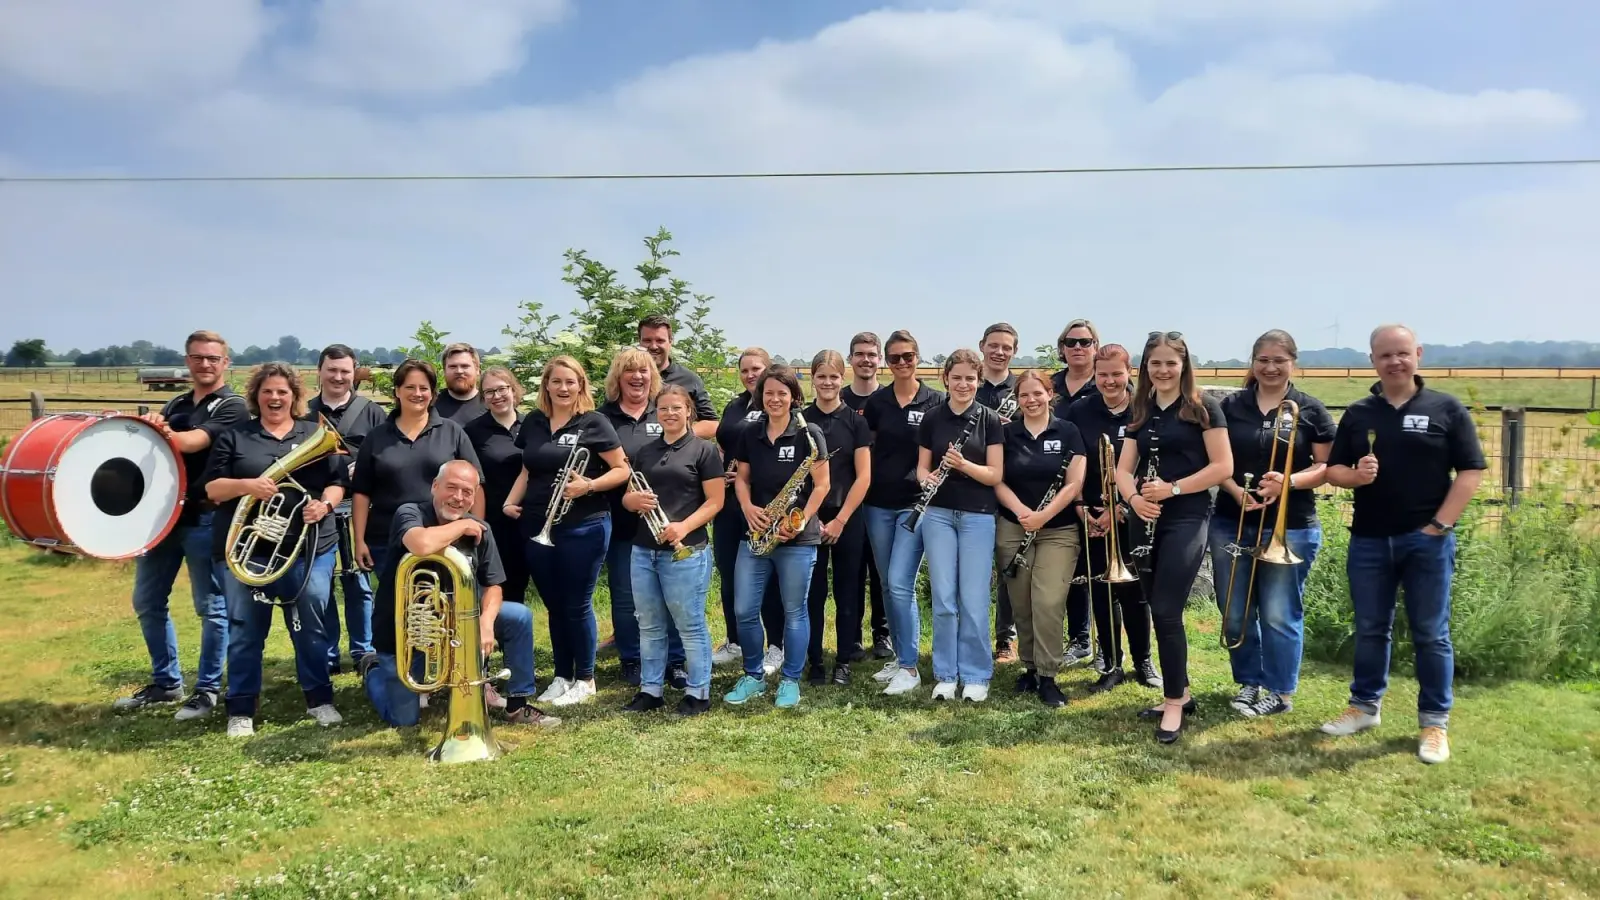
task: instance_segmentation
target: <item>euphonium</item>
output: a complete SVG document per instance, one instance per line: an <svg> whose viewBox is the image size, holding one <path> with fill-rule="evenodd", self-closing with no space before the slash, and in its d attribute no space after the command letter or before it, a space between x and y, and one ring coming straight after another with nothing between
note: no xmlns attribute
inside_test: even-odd
<svg viewBox="0 0 1600 900"><path fill-rule="evenodd" d="M1269 541L1264 546L1260 544L1261 531L1265 528L1268 507L1263 504L1256 533L1256 545L1250 552L1252 559L1242 617L1247 622L1255 586L1258 564L1296 565L1304 561L1289 548L1286 541L1288 497L1293 470L1293 455L1298 428L1299 408L1297 403L1285 397L1274 413L1273 427L1265 471L1272 472L1277 467L1278 431L1280 422L1287 422L1289 429L1283 461L1283 487L1277 503L1277 515ZM1225 649L1237 649L1244 644L1246 631L1242 624L1238 641L1230 643L1227 635L1233 592L1233 579L1239 556L1246 551L1239 542L1242 538L1245 513L1241 504L1240 522L1235 542L1227 550L1235 558L1230 567L1227 600L1224 605L1220 642ZM1245 490L1249 491L1247 474Z"/></svg>
<svg viewBox="0 0 1600 900"><path fill-rule="evenodd" d="M805 433L810 447L809 453L781 489L763 509L770 522L765 530L750 529L748 543L751 552L757 556L766 556L779 545L779 532L786 522L790 531L797 532L805 526L804 513L798 502L803 483L819 458L819 449L801 413L797 410L793 414L794 421L801 432Z"/></svg>
<svg viewBox="0 0 1600 900"><path fill-rule="evenodd" d="M574 444L567 460L554 482L553 493L546 509L545 522L540 532L532 540L537 543L547 546L554 546L550 534L552 529L564 516L570 508L572 501L564 496L566 488L574 475L583 471L587 466L590 455L588 448Z"/></svg>
<svg viewBox="0 0 1600 900"><path fill-rule="evenodd" d="M495 759L502 753L490 730L483 684L510 674L503 671L492 678L484 678L479 632L480 603L471 559L457 547L448 547L436 554L421 557L407 552L400 560L394 576L397 674L405 688L420 694L449 688L447 723L441 741L427 754L430 761L452 763ZM411 676L420 656L420 676Z"/></svg>
<svg viewBox="0 0 1600 900"><path fill-rule="evenodd" d="M640 513L640 517L658 543L661 541L661 533L671 521L662 508L658 505L653 509ZM629 479L629 489L641 493L653 493L650 484L644 475L636 469L632 469ZM693 550L679 541L673 544L674 552L672 557L674 561L680 561L692 555Z"/></svg>
<svg viewBox="0 0 1600 900"><path fill-rule="evenodd" d="M312 496L292 475L294 471L332 455L349 455L344 442L323 416L319 415L319 426L308 439L266 469L261 475L278 484L279 492L263 503L249 494L240 498L227 532L225 564L239 582L251 587L262 587L272 583L286 574L304 549L308 534L316 530L304 522L303 509Z"/></svg>
<svg viewBox="0 0 1600 900"><path fill-rule="evenodd" d="M1102 434L1100 440L1100 453L1102 480L1102 499L1110 513L1110 527L1107 532L1106 541L1107 565L1106 572L1091 579L1113 584L1137 581L1138 577L1121 556L1118 537L1118 525L1116 513L1117 501L1117 491L1114 476L1116 465L1115 452L1109 437Z"/></svg>

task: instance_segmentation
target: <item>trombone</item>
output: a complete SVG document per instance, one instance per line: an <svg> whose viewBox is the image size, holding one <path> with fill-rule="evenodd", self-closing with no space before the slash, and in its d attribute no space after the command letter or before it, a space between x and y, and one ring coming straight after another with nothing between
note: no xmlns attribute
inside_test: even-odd
<svg viewBox="0 0 1600 900"><path fill-rule="evenodd" d="M1118 503L1117 490L1114 478L1116 463L1114 448L1109 437L1103 433L1100 438L1101 489L1104 508L1111 511L1109 526L1106 537L1107 571L1098 577L1093 575L1091 554L1088 564L1089 580L1113 584L1138 581L1130 566L1122 557L1119 546L1116 510Z"/></svg>
<svg viewBox="0 0 1600 900"><path fill-rule="evenodd" d="M1283 461L1283 486L1277 502L1277 513L1270 539L1266 545L1260 545L1260 536L1267 523L1267 505L1261 506L1254 547L1248 551L1241 545L1246 515L1244 503L1241 508L1235 541L1225 549L1233 558L1230 568L1220 636L1221 647L1230 651L1240 648L1245 641L1247 623L1260 563L1294 566L1304 561L1286 543L1288 497L1293 470L1293 455L1298 429L1300 407L1292 400L1285 398L1274 413L1274 423L1265 472L1272 472L1277 468L1278 432L1282 424L1288 424L1288 434ZM1247 552L1252 556L1240 632L1237 642L1229 643L1228 628L1234 592L1233 587L1240 556ZM1244 490L1249 495L1252 475L1246 472Z"/></svg>

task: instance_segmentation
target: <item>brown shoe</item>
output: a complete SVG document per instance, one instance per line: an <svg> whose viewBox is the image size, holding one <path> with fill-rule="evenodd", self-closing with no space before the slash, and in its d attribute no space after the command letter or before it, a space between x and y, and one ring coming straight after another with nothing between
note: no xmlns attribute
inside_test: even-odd
<svg viewBox="0 0 1600 900"><path fill-rule="evenodd" d="M1008 640L994 653L994 661L998 664L1008 664L1017 662L1019 658L1015 641Z"/></svg>
<svg viewBox="0 0 1600 900"><path fill-rule="evenodd" d="M526 705L506 716L506 723L513 725L531 725L543 727L552 727L557 726L562 722L559 717L544 713L536 707L531 705Z"/></svg>

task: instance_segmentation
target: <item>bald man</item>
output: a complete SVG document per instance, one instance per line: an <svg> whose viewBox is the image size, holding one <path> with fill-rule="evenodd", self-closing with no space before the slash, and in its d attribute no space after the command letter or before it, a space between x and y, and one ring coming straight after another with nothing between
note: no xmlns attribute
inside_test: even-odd
<svg viewBox="0 0 1600 900"><path fill-rule="evenodd" d="M1355 654L1349 706L1341 716L1321 726L1324 733L1341 737L1380 725L1380 705L1387 686L1398 589L1404 588L1418 683L1419 759L1427 763L1445 762L1450 752L1446 732L1452 703L1453 647L1450 636L1450 599L1456 547L1454 526L1482 481L1486 463L1474 424L1464 404L1456 397L1427 388L1418 371L1424 351L1411 328L1393 323L1372 331L1369 356L1379 378L1369 395L1350 405L1339 423L1329 462L1327 482L1354 491L1354 506L1347 560L1347 573L1355 620Z"/></svg>

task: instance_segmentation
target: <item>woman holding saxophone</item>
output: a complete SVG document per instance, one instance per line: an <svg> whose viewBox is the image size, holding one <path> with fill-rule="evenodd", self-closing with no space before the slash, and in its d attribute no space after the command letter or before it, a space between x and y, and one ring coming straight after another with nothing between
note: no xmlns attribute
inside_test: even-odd
<svg viewBox="0 0 1600 900"><path fill-rule="evenodd" d="M1018 631L1019 654L1024 670L1017 683L1017 693L1035 693L1047 707L1059 708L1067 702L1056 681L1065 654L1064 635L1068 590L1080 551L1080 535L1072 508L1082 488L1086 465L1083 441L1076 426L1052 414L1052 389L1048 377L1031 368L1017 377L1014 389L1021 414L1004 427L1004 479L994 487L1000 514L995 533L995 562L1006 582Z"/></svg>
<svg viewBox="0 0 1600 900"><path fill-rule="evenodd" d="M541 376L536 409L527 415L515 443L522 450L523 468L505 501L504 512L522 523L523 546L531 579L549 611L554 677L539 701L565 707L593 699L597 632L592 600L609 539L611 516L605 493L627 483L630 470L614 427L595 409L587 375L576 360L563 354L548 361Z"/></svg>
<svg viewBox="0 0 1600 900"><path fill-rule="evenodd" d="M1222 483L1209 532L1218 602L1223 614L1222 645L1229 650L1234 680L1241 687L1231 706L1247 718L1291 711L1303 650L1303 588L1322 539L1312 491L1323 483L1337 425L1323 403L1292 386L1298 345L1286 331L1270 330L1256 340L1244 389L1222 400L1234 463L1234 476ZM1279 537L1291 556L1278 559L1258 559L1254 551ZM1281 513L1285 525L1282 536L1274 534ZM1286 484L1289 489L1286 509L1281 509Z"/></svg>
<svg viewBox="0 0 1600 900"><path fill-rule="evenodd" d="M748 539L739 545L736 569L736 606L745 673L723 700L739 705L765 693L762 645L761 609L769 581L776 579L784 613L783 660L775 706L793 709L800 700L799 680L805 662L809 633L807 596L822 531L817 516L831 486L825 437L817 426L806 424L798 413L804 399L798 379L787 367L775 366L764 371L753 387L765 417L745 430L733 456L737 464L735 491L749 528Z"/></svg>
<svg viewBox="0 0 1600 900"><path fill-rule="evenodd" d="M681 636L686 672L684 695L676 710L681 715L696 715L709 710L711 651L705 601L712 566L706 527L725 502L722 459L714 444L692 433L696 401L681 385L667 385L656 399L655 413L663 432L645 444L632 456L632 474L621 504L640 518L630 557L634 604L640 635L641 687L625 710L641 712L662 708L669 653L669 627Z"/></svg>
<svg viewBox="0 0 1600 900"><path fill-rule="evenodd" d="M280 602L288 613L297 674L309 715L324 727L343 721L335 708L327 658L329 637L325 626L338 541L332 509L342 500L348 479L348 457L336 454L317 423L302 418L306 409L303 383L294 369L281 363L266 363L252 373L244 394L251 419L217 436L202 486L208 499L218 505L212 548L228 602L229 630L226 705L229 737L252 736L262 680L262 657L274 614ZM274 542L250 525L274 514L271 503L279 495L291 528L285 541ZM304 492L267 473L280 460L292 460L297 449L306 461L289 474ZM247 563L266 559L268 550L288 554L297 533L304 537L292 562L254 566ZM238 530L220 524L231 521L244 498L252 500L251 515ZM252 580L282 570L275 579L257 588L240 581L240 565Z"/></svg>

